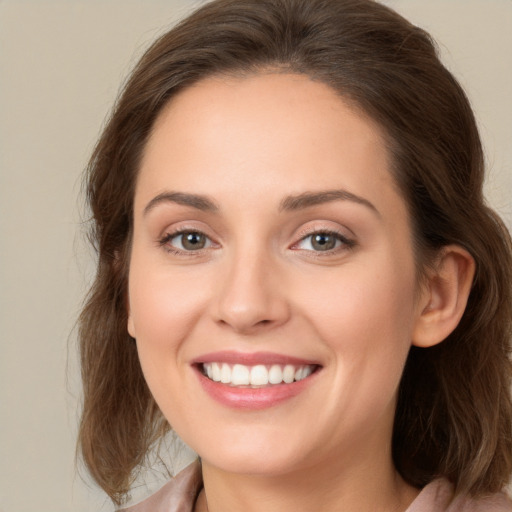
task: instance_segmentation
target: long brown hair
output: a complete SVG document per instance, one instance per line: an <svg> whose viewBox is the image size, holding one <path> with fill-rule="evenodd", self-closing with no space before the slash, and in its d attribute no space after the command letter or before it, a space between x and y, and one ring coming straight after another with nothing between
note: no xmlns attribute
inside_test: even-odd
<svg viewBox="0 0 512 512"><path fill-rule="evenodd" d="M139 62L122 92L90 160L87 177L87 196L92 213L91 237L98 253L98 271L80 319L80 342L83 385L83 408L79 437L81 455L94 478L116 503L121 503L150 447L169 428L155 403L144 380L134 344L127 332L127 283L135 183L141 154L155 121L165 104L179 91L208 76L225 73L253 73L270 68L305 74L330 86L380 124L387 138L395 180L408 204L412 221L419 275L429 262L431 256L446 244L458 244L468 250L476 261L477 269L467 309L458 327L443 343L428 349L411 348L400 387L393 437L393 462L405 480L420 488L438 475L452 480L458 492L481 494L498 491L507 481L512 469L512 408L509 390L511 371L509 356L512 331L512 242L500 219L486 206L482 194L484 166L480 139L468 100L454 77L441 64L430 36L385 6L370 0L218 0L208 3L155 42Z"/></svg>

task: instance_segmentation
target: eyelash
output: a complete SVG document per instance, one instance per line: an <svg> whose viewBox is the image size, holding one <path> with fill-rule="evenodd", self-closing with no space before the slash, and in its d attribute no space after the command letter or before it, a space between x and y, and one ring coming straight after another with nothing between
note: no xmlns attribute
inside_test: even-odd
<svg viewBox="0 0 512 512"><path fill-rule="evenodd" d="M347 238L346 236L336 230L322 229L316 229L302 234L300 239L298 242L294 243L292 247L295 247L308 239L316 235L321 235L334 237L337 241L341 242L341 245L337 247L323 251L317 251L306 249L296 249L298 250L302 250L313 253L317 257L331 256L340 252L350 250L354 248L356 244L355 240Z"/></svg>
<svg viewBox="0 0 512 512"><path fill-rule="evenodd" d="M317 251L306 249L295 249L314 253L316 257L320 257L332 255L341 251L350 250L354 248L357 243L353 240L348 238L338 231L319 229L302 234L300 239L292 245L292 249L306 240L316 235L334 236L337 241L341 242L341 246L323 251ZM210 244L214 244L206 234L198 230L185 228L165 234L158 242L158 245L164 248L168 252L180 256L198 256L211 247L194 250L184 250L174 247L170 243L173 239L186 234L194 234L203 236L208 240Z"/></svg>
<svg viewBox="0 0 512 512"><path fill-rule="evenodd" d="M204 233L199 230L195 229L188 229L184 228L173 232L167 233L158 241L158 245L164 248L168 252L180 256L196 256L201 255L206 248L195 250L184 250L174 247L170 243L173 239L186 234L195 234L204 236L211 244L213 243L210 238Z"/></svg>

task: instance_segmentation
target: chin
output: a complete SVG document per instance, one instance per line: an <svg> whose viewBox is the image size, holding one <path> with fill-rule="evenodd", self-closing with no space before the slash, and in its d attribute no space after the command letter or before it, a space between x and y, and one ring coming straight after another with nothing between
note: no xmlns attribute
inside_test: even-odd
<svg viewBox="0 0 512 512"><path fill-rule="evenodd" d="M305 464L310 458L305 456L304 446L298 446L294 443L288 443L284 440L269 439L259 434L254 436L244 435L241 439L231 435L228 439L218 439L212 443L207 444L203 442L197 447L196 451L204 462L221 470L230 473L267 476L272 475L282 475L293 471Z"/></svg>
<svg viewBox="0 0 512 512"><path fill-rule="evenodd" d="M266 455L249 453L235 453L213 454L211 458L205 457L202 460L215 467L227 473L257 476L264 476L281 475L292 472L298 468L298 461L287 456L278 456L267 454Z"/></svg>

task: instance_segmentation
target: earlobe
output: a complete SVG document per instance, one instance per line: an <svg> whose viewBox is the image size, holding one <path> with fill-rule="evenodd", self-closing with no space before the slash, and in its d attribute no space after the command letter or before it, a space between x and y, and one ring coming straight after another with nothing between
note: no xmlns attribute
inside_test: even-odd
<svg viewBox="0 0 512 512"><path fill-rule="evenodd" d="M132 317L130 303L129 299L128 294L126 294L124 300L127 313L128 314L127 327L128 334L133 338L135 338L135 330ZM121 272L123 265L123 252L116 250L114 253L113 265L116 272Z"/></svg>
<svg viewBox="0 0 512 512"><path fill-rule="evenodd" d="M132 315L129 297L127 296L125 301L126 303L126 307L128 315L127 324L127 329L128 333L131 337L135 339L136 337L136 332L134 324L133 315Z"/></svg>
<svg viewBox="0 0 512 512"><path fill-rule="evenodd" d="M135 329L133 318L131 311L130 303L128 297L126 297L126 307L128 315L127 324L127 329L128 333L131 337L135 339L136 338Z"/></svg>
<svg viewBox="0 0 512 512"><path fill-rule="evenodd" d="M132 315L131 316L130 310L128 313L127 330L129 334L132 338L136 338Z"/></svg>
<svg viewBox="0 0 512 512"><path fill-rule="evenodd" d="M457 326L465 310L471 289L475 270L475 263L473 257L462 247L454 245L443 247L435 266L431 272L426 283L419 306L420 310L413 333L412 344L421 347L430 347L443 341Z"/></svg>

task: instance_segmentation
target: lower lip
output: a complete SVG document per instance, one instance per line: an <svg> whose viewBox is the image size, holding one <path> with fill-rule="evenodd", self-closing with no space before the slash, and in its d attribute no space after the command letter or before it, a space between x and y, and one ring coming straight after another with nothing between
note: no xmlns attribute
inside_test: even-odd
<svg viewBox="0 0 512 512"><path fill-rule="evenodd" d="M281 403L296 396L306 389L313 381L316 377L318 370L308 377L302 380L288 384L281 384L258 388L244 388L234 387L210 380L198 368L196 372L199 377L200 382L203 388L210 397L225 406L241 409L252 410L259 410L271 407Z"/></svg>

